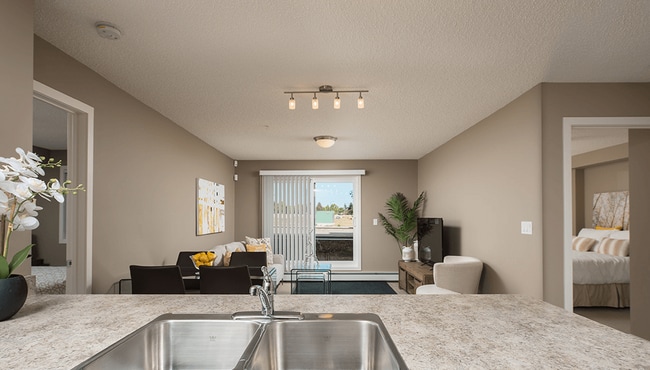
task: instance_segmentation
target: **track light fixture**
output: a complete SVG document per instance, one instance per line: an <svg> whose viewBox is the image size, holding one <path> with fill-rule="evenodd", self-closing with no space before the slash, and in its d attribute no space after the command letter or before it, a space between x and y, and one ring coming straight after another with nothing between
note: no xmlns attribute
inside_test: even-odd
<svg viewBox="0 0 650 370"><path fill-rule="evenodd" d="M358 109L362 109L365 107L364 100L362 93L366 93L370 90L335 90L329 85L323 85L319 87L318 91L287 91L283 93L290 94L289 103L289 110L296 110L296 102L293 95L296 94L313 94L312 103L312 109L317 110L319 107L319 103L318 99L317 94L332 93L336 94L333 104L333 108L337 110L341 108L341 99L338 94L353 93L359 93L359 96L357 100L357 105Z"/></svg>

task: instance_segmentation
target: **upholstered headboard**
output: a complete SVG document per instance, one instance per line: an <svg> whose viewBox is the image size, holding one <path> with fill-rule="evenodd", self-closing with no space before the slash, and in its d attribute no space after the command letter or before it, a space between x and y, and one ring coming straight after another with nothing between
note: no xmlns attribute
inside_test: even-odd
<svg viewBox="0 0 650 370"><path fill-rule="evenodd" d="M613 192L595 193L593 199L592 226L594 228L600 227L607 228L617 228L621 230L629 230L629 191L620 191L618 192Z"/></svg>

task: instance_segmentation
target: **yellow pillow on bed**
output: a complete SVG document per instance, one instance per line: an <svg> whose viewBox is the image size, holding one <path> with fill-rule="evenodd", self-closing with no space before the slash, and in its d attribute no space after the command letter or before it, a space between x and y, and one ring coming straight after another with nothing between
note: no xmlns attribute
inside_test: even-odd
<svg viewBox="0 0 650 370"><path fill-rule="evenodd" d="M618 230L618 231L622 230L622 228L621 226L611 227L606 227L596 226L595 229L598 230Z"/></svg>

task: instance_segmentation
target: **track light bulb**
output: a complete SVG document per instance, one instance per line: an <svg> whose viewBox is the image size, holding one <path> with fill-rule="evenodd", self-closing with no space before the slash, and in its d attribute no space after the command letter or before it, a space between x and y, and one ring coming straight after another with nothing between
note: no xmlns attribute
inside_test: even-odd
<svg viewBox="0 0 650 370"><path fill-rule="evenodd" d="M317 110L319 108L319 104L318 99L316 95L316 93L314 93L314 96L312 100L312 109Z"/></svg>
<svg viewBox="0 0 650 370"><path fill-rule="evenodd" d="M334 100L333 108L336 109L340 109L341 105L341 101L340 100L338 92Z"/></svg>
<svg viewBox="0 0 650 370"><path fill-rule="evenodd" d="M360 92L359 97L357 102L358 104L358 109L363 109L365 107L364 98L363 98L361 93Z"/></svg>
<svg viewBox="0 0 650 370"><path fill-rule="evenodd" d="M294 110L296 109L296 105L295 100L293 96L293 94L291 94L291 96L289 100L289 108L290 110Z"/></svg>

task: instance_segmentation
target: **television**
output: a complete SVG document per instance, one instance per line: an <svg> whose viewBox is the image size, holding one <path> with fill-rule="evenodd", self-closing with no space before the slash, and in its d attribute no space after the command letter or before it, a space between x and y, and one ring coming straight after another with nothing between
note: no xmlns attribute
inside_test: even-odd
<svg viewBox="0 0 650 370"><path fill-rule="evenodd" d="M437 262L442 262L444 256L443 245L443 218L418 218L417 223L418 257L419 261L425 264L432 265Z"/></svg>

